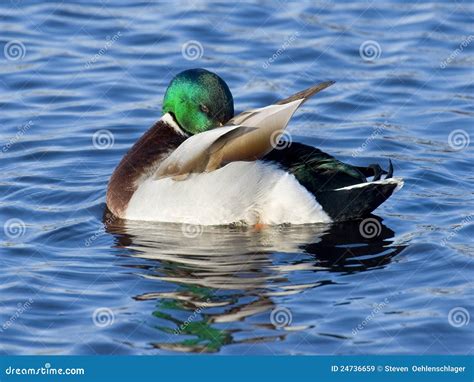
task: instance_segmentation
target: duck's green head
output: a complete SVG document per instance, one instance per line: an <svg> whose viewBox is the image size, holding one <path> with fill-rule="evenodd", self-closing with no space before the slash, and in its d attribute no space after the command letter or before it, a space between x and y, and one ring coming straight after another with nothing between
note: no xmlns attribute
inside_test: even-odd
<svg viewBox="0 0 474 382"><path fill-rule="evenodd" d="M233 97L227 85L222 78L211 72L204 69L191 69L182 72L173 78L166 92L163 103L163 114L167 113L171 113L182 129L191 134L196 134L223 125L234 116Z"/></svg>

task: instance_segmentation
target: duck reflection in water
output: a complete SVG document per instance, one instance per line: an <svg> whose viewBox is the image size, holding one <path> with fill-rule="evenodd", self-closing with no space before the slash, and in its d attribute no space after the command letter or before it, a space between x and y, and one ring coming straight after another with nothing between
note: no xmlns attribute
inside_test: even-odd
<svg viewBox="0 0 474 382"><path fill-rule="evenodd" d="M156 289L132 297L139 301L156 301L155 309L152 314L156 320L154 327L169 337L165 342L151 342L151 346L161 349L181 352L210 353L220 351L224 345L275 341L283 339L291 332L308 329L312 326L298 326L291 322L291 312L279 309L274 300L283 296L291 296L310 289L334 283L331 279L331 272L346 274L367 271L383 267L406 247L393 244L394 232L383 224L380 218L373 216L366 220L327 225L283 226L269 227L259 230L248 227L191 226L187 225L123 221L105 213L104 220L106 230L115 237L117 247L126 249L129 256L144 261L134 267L139 271L139 275L149 280L156 280ZM371 226L368 232L364 232L364 222L370 222Z"/></svg>

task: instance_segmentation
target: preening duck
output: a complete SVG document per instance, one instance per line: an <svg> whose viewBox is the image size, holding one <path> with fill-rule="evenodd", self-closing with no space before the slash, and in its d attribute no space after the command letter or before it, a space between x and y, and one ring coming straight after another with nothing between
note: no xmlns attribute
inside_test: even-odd
<svg viewBox="0 0 474 382"><path fill-rule="evenodd" d="M107 207L116 216L125 219L209 225L243 224L257 225L328 223L336 221L359 219L369 214L404 184L402 179L392 177L393 167L390 161L388 171L384 171L378 164L365 167L353 166L342 162L316 148L295 142L281 145L280 138L294 112L310 97L334 83L325 81L269 106L250 110L234 116L233 97L226 83L218 75L203 69L191 69L180 73L171 81L163 100L163 116L135 143L116 168L109 182L106 199Z"/></svg>

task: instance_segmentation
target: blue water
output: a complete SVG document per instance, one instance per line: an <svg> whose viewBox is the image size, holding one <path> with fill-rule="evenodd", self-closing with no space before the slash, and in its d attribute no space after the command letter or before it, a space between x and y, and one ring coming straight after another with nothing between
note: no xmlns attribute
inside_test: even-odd
<svg viewBox="0 0 474 382"><path fill-rule="evenodd" d="M225 354L472 354L474 196L473 155L474 52L473 7L471 2L417 3L364 1L333 4L327 1L237 3L182 2L171 6L145 2L83 2L79 4L11 0L0 4L0 141L1 145L0 220L0 354L167 354L203 352ZM161 101L168 82L178 71L199 66L219 73L231 87L238 110L266 105L320 81L332 79L338 82L303 106L288 127L293 140L319 147L342 160L359 165L394 162L395 175L405 178L405 186L371 216L372 233L363 235L360 222L326 226L268 228L261 231L242 228L202 228L189 232L179 225L119 223L105 215L105 187L116 164L139 136L160 117Z"/></svg>

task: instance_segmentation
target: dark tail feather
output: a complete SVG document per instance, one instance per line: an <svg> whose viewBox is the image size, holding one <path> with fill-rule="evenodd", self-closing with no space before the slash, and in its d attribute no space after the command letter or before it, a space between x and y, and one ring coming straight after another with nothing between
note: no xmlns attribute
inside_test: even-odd
<svg viewBox="0 0 474 382"><path fill-rule="evenodd" d="M334 84L336 82L334 81L325 81L327 82L320 83L309 88L299 92L289 97L279 101L275 103L278 104L285 104L296 100L303 99L305 100L301 103L303 103L312 96L317 93Z"/></svg>
<svg viewBox="0 0 474 382"><path fill-rule="evenodd" d="M393 175L393 165L391 160L389 158L389 167L388 171L383 170L379 164L371 164L366 167L364 167L356 166L356 169L362 173L365 177L374 177L372 181L380 180L383 174L387 174L385 178L386 179L390 179Z"/></svg>
<svg viewBox="0 0 474 382"><path fill-rule="evenodd" d="M403 185L403 181L396 178L386 183L377 183L369 182L362 185L351 188L344 188L316 193L316 198L318 202L329 216L335 221L344 221L358 219L368 215L390 197L396 188Z"/></svg>
<svg viewBox="0 0 474 382"><path fill-rule="evenodd" d="M393 174L393 169L394 171L392 162L389 158L389 169L388 171L385 179L387 179L392 178Z"/></svg>

